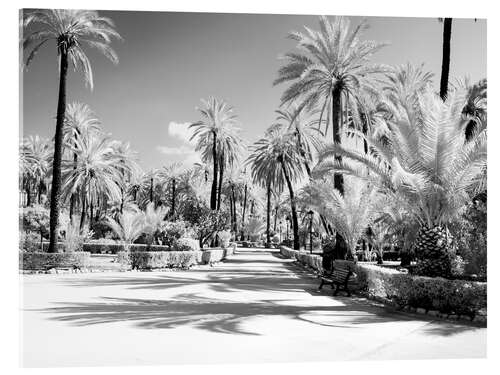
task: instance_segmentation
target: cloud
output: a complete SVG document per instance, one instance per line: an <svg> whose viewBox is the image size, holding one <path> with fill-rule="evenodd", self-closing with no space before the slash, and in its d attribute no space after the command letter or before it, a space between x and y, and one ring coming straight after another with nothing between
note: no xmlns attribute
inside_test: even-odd
<svg viewBox="0 0 500 375"><path fill-rule="evenodd" d="M199 154L195 150L196 139L190 140L193 132L189 129L190 123L184 123L170 122L167 129L169 138L173 138L173 142L177 146L163 146L161 145L156 147L157 151L163 154L170 156L177 161L182 162L185 166L190 166L195 163L201 161Z"/></svg>

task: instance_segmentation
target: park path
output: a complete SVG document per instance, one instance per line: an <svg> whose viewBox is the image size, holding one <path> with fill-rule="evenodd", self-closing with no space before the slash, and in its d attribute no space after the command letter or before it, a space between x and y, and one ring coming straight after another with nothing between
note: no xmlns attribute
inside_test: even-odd
<svg viewBox="0 0 500 375"><path fill-rule="evenodd" d="M237 253L219 265L184 271L160 272L120 272L53 275L26 275L20 277L22 296L21 365L28 367L188 364L353 360L449 358L476 358L486 356L486 329L460 323L437 321L424 317L389 311L363 298L332 297L329 289L317 292L317 279L294 267L290 260L280 258L277 253L239 248Z"/></svg>

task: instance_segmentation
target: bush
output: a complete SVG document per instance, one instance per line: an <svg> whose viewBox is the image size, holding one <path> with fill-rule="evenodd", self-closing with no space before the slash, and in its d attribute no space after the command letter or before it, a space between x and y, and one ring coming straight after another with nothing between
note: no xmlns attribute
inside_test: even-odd
<svg viewBox="0 0 500 375"><path fill-rule="evenodd" d="M92 232L85 228L80 232L79 225L75 224L68 223L65 229L65 233L63 243L65 253L66 252L82 251L83 249L84 242L92 236Z"/></svg>
<svg viewBox="0 0 500 375"><path fill-rule="evenodd" d="M19 255L20 268L24 270L38 270L54 268L67 268L65 267L81 268L86 267L90 258L90 253L86 252L60 253L29 252L28 252L21 252Z"/></svg>
<svg viewBox="0 0 500 375"><path fill-rule="evenodd" d="M188 223L181 221L176 221L174 222L165 222L160 226L159 239L163 245L169 246L173 246L175 242L183 237L185 237L187 229Z"/></svg>
<svg viewBox="0 0 500 375"><path fill-rule="evenodd" d="M395 302L400 306L407 306L429 310L437 310L442 313L468 316L472 319L481 310L485 310L487 305L487 283L458 280L409 275L398 271L370 265L358 265L356 270L359 287L370 295L387 299Z"/></svg>
<svg viewBox="0 0 500 375"><path fill-rule="evenodd" d="M49 221L50 217L48 209L40 205L34 205L36 206L23 208L20 211L20 225L23 231L30 232L34 232L40 234L45 237L48 237L49 231Z"/></svg>
<svg viewBox="0 0 500 375"><path fill-rule="evenodd" d="M41 250L41 241L40 234L35 233L30 231L26 232L23 231L20 233L19 248L21 251L34 252L40 252Z"/></svg>
<svg viewBox="0 0 500 375"><path fill-rule="evenodd" d="M117 253L123 249L123 245L112 239L108 238L103 238L96 240L90 240L86 243L83 244L83 250L88 251L92 253Z"/></svg>
<svg viewBox="0 0 500 375"><path fill-rule="evenodd" d="M190 238L179 238L173 243L172 250L175 251L198 251L200 250L199 243L197 240Z"/></svg>
<svg viewBox="0 0 500 375"><path fill-rule="evenodd" d="M137 269L141 270L146 269L171 268L187 268L197 263L198 255L196 251L141 251L139 252L130 252L129 255L130 263L133 269ZM120 257L123 259L124 255Z"/></svg>

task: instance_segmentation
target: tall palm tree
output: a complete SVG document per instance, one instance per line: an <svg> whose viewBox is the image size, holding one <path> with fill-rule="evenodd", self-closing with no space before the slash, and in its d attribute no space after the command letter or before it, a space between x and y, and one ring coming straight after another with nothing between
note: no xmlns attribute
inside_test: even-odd
<svg viewBox="0 0 500 375"><path fill-rule="evenodd" d="M203 108L198 108L203 119L190 125L190 129L194 129L190 140L196 140L196 151L201 151L202 155L202 160L206 163L210 162L213 163L213 178L210 202L210 208L216 211L218 198L217 194L219 179L223 178L223 172L226 162L232 164L236 156L239 155L242 141L238 134L238 130L236 127L236 118L233 107L221 100L211 97L207 100L202 100ZM219 165L222 161L223 165Z"/></svg>
<svg viewBox="0 0 500 375"><path fill-rule="evenodd" d="M448 91L449 73L450 67L451 43L452 23L452 18L439 19L443 21L443 30L442 63L440 83L440 96L442 100L446 100L447 95Z"/></svg>
<svg viewBox="0 0 500 375"><path fill-rule="evenodd" d="M252 165L252 174L255 181L264 181L268 179L272 182L275 188L282 191L285 183L289 192L292 217L294 240L294 249L300 249L298 230L298 220L295 195L293 184L297 182L304 177L305 173L304 161L303 160L296 142L296 137L283 126L273 126L266 132L266 136L255 142L252 153L248 159Z"/></svg>
<svg viewBox="0 0 500 375"><path fill-rule="evenodd" d="M76 146L71 146L69 150L77 155L76 169L73 158L64 160L62 165L63 177L63 182L62 197L65 199L77 191L80 191L80 202L82 210L80 220L80 228L84 229L87 212L87 207L90 206L91 210L98 201L100 197L105 196L112 200L119 200L121 196L120 188L122 179L121 172L122 165L120 164L121 156L117 154L112 142L109 138L99 135L91 133L84 137L79 137L76 141ZM91 222L93 215L90 215Z"/></svg>
<svg viewBox="0 0 500 375"><path fill-rule="evenodd" d="M20 151L22 164L21 165L23 173L23 182L27 195L27 206L31 205L32 186L36 189L38 197L38 203L41 204L41 196L44 186L44 180L46 179L49 168L50 161L52 150L49 140L42 138L38 136L30 136L23 139Z"/></svg>
<svg viewBox="0 0 500 375"><path fill-rule="evenodd" d="M415 250L418 260L417 273L430 276L449 276L451 272L451 256L447 224L459 214L472 195L485 186L483 182L487 151L486 136L486 129L475 133L469 142L465 142L465 127L467 123L462 114L467 98L466 93L462 90L453 90L449 92L445 103L430 88L421 94L408 96L400 99L400 111L396 112L388 133L388 142L383 142L370 136L366 137L371 152L367 154L336 144L326 147L320 156L321 162L316 169L318 176L332 168L372 179L376 176L387 190L398 194L406 204L404 208L420 223L420 231L416 241ZM337 162L332 158L338 154L347 157L348 161ZM371 174L367 176L365 168L359 168L360 164L368 168Z"/></svg>
<svg viewBox="0 0 500 375"><path fill-rule="evenodd" d="M176 219L176 199L178 194L179 186L178 187L180 177L185 171L182 164L178 162L175 162L163 168L160 173L160 178L163 184L170 188L171 193L170 210L169 215L172 219Z"/></svg>
<svg viewBox="0 0 500 375"><path fill-rule="evenodd" d="M117 166L120 172L121 176L120 190L121 194L120 203L120 213L123 212L123 209L128 197L128 188L132 178L138 174L140 170L140 168L137 162L138 158L138 153L132 149L130 143L116 140L111 142L111 146L118 157L118 164Z"/></svg>
<svg viewBox="0 0 500 375"><path fill-rule="evenodd" d="M54 141L54 150L50 210L50 239L49 252L56 252L57 231L61 204L61 166L63 146L63 128L66 111L66 84L68 67L70 60L74 67L82 69L84 74L85 80L92 91L93 85L93 78L91 65L83 47L93 47L114 63L118 63L118 57L110 45L112 38L121 39L120 35L115 31L113 22L108 18L99 16L98 12L90 10L44 9L35 9L23 13L22 24L24 32L22 43L23 51L33 47L26 57L25 66L29 65L39 50L48 42L52 40L56 42L57 52L59 59L59 90L56 117L56 127Z"/></svg>
<svg viewBox="0 0 500 375"><path fill-rule="evenodd" d="M88 105L77 102L73 102L68 105L66 110L64 122L63 135L63 140L65 144L73 144L76 148L76 140L82 136L86 136L90 133L101 133L101 129L100 122ZM74 206L77 198L76 196L77 192L75 192L70 199L70 203L69 214L71 223L73 223ZM77 160L77 156L76 152L73 156L75 167L76 169Z"/></svg>

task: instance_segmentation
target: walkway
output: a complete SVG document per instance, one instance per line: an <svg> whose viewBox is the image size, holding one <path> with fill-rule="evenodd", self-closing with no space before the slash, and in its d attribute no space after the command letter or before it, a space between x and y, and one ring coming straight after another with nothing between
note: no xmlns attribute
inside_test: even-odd
<svg viewBox="0 0 500 375"><path fill-rule="evenodd" d="M486 353L486 330L459 323L436 321L423 317L391 312L362 298L332 297L329 289L317 292L317 280L298 270L288 261L270 252L241 249L231 259L212 268L186 271L72 274L64 275L33 275L21 277L24 305L22 311L23 333L22 365L27 367L177 364L186 363L190 364L347 360L452 358L484 357Z"/></svg>

